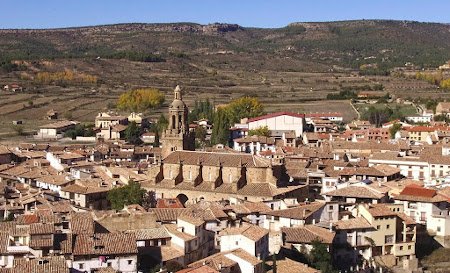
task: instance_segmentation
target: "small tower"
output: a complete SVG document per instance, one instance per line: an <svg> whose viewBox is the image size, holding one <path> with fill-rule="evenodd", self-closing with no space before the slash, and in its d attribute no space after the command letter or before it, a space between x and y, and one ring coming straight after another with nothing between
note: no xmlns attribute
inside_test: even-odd
<svg viewBox="0 0 450 273"><path fill-rule="evenodd" d="M195 144L193 134L189 132L188 115L188 109L182 99L182 92L181 87L177 85L174 91L174 98L173 102L169 105L169 123L167 129L163 132L162 139L162 158L164 158L172 152L179 150L194 150Z"/></svg>

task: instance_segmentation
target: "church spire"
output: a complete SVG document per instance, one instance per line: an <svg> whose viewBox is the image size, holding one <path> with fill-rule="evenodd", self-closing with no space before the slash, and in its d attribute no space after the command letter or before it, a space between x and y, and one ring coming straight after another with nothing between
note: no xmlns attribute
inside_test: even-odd
<svg viewBox="0 0 450 273"><path fill-rule="evenodd" d="M174 100L182 100L182 90L180 86L178 85L177 85L174 90Z"/></svg>

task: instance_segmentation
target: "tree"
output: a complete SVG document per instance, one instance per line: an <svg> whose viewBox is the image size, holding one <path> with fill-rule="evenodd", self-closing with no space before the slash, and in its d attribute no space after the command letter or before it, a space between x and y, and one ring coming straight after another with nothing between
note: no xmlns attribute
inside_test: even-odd
<svg viewBox="0 0 450 273"><path fill-rule="evenodd" d="M427 109L432 110L433 110L433 113L436 113L436 109L438 102L438 101L431 99L430 99L426 101L425 105Z"/></svg>
<svg viewBox="0 0 450 273"><path fill-rule="evenodd" d="M165 98L164 94L157 89L151 88L141 89L131 90L127 92L122 94L119 98L117 104L117 108L121 110L134 111L134 112L147 110L151 108L156 108L162 105Z"/></svg>
<svg viewBox="0 0 450 273"><path fill-rule="evenodd" d="M12 128L16 133L16 134L20 136L24 135L24 130L23 126L19 125L13 125Z"/></svg>
<svg viewBox="0 0 450 273"><path fill-rule="evenodd" d="M154 191L149 191L144 194L142 202L142 207L143 207L147 210L151 208L155 208L157 204L156 192Z"/></svg>
<svg viewBox="0 0 450 273"><path fill-rule="evenodd" d="M88 137L95 136L95 132L93 130L93 125L77 124L74 129L67 130L64 134L65 137L73 139L76 139L77 136L81 136Z"/></svg>
<svg viewBox="0 0 450 273"><path fill-rule="evenodd" d="M229 140L229 133L230 123L229 116L225 108L219 108L216 112L214 116L213 129L211 137L211 143L214 144L227 144Z"/></svg>
<svg viewBox="0 0 450 273"><path fill-rule="evenodd" d="M387 107L380 109L371 106L367 111L366 115L369 122L373 124L377 127L381 127L382 124L388 121L393 115L393 110Z"/></svg>
<svg viewBox="0 0 450 273"><path fill-rule="evenodd" d="M208 99L204 101L195 101L194 106L191 110L188 116L188 120L190 124L191 123L197 120L202 119L206 119L210 121L213 119L214 113L214 106Z"/></svg>
<svg viewBox="0 0 450 273"><path fill-rule="evenodd" d="M179 263L175 261L168 261L166 264L166 268L168 272L176 272L182 270L184 267Z"/></svg>
<svg viewBox="0 0 450 273"><path fill-rule="evenodd" d="M230 123L234 123L238 122L243 118L251 118L263 115L264 114L264 110L262 105L257 98L249 97L242 97L232 101L226 106L226 110L229 116Z"/></svg>
<svg viewBox="0 0 450 273"><path fill-rule="evenodd" d="M446 114L445 113L440 115L435 115L433 119L435 120L433 121L443 121L447 123L449 123L450 121L450 120Z"/></svg>
<svg viewBox="0 0 450 273"><path fill-rule="evenodd" d="M395 138L395 134L400 130L401 130L402 126L400 123L394 123L389 129L390 135L393 140Z"/></svg>
<svg viewBox="0 0 450 273"><path fill-rule="evenodd" d="M199 125L195 129L195 137L198 141L203 142L205 142L206 136L207 133L205 128L204 127Z"/></svg>
<svg viewBox="0 0 450 273"><path fill-rule="evenodd" d="M132 144L140 144L141 142L140 135L141 131L139 127L137 126L136 122L132 121L127 127L125 130L125 137L126 141Z"/></svg>
<svg viewBox="0 0 450 273"><path fill-rule="evenodd" d="M266 126L262 127L260 127L255 129L249 130L248 135L251 136L255 135L260 136L270 137L270 131L268 127Z"/></svg>
<svg viewBox="0 0 450 273"><path fill-rule="evenodd" d="M162 114L161 114L157 122L157 130L161 133L166 129L167 129L169 122L167 118Z"/></svg>
<svg viewBox="0 0 450 273"><path fill-rule="evenodd" d="M333 271L332 260L331 254L327 251L327 246L318 240L317 239L312 242L312 248L309 255L310 257L310 262L313 267L319 270L323 273L332 273Z"/></svg>
<svg viewBox="0 0 450 273"><path fill-rule="evenodd" d="M113 189L108 192L107 199L111 204L112 209L119 210L123 209L126 205L137 204L142 205L144 196L145 192L146 193L145 189L142 189L140 183L134 181L134 180L130 179L127 185Z"/></svg>

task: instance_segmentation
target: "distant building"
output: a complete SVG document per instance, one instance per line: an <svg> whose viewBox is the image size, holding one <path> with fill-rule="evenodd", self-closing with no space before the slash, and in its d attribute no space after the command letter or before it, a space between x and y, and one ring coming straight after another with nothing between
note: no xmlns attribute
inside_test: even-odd
<svg viewBox="0 0 450 273"><path fill-rule="evenodd" d="M127 117L115 115L108 113L102 112L97 115L95 119L95 128L103 129L111 126L118 125L127 125L128 121Z"/></svg>
<svg viewBox="0 0 450 273"><path fill-rule="evenodd" d="M305 115L296 113L288 112L277 112L266 115L249 119L248 122L248 129L252 130L267 126L270 131L287 131L285 132L295 131L295 136L300 137L304 131L305 121Z"/></svg>
<svg viewBox="0 0 450 273"><path fill-rule="evenodd" d="M433 119L434 114L431 112L425 112L421 115L416 115L406 116L405 119L407 121L417 123L430 123Z"/></svg>
<svg viewBox="0 0 450 273"><path fill-rule="evenodd" d="M51 110L47 111L46 115L46 119L51 120L57 120L58 118L58 112L53 109L49 109Z"/></svg>
<svg viewBox="0 0 450 273"><path fill-rule="evenodd" d="M305 114L305 119L306 123L308 123L313 119L325 119L334 122L343 122L343 117L342 113L335 112L331 112L329 113L309 113Z"/></svg>
<svg viewBox="0 0 450 273"><path fill-rule="evenodd" d="M64 120L40 126L39 128L40 128L38 132L35 136L35 138L46 139L59 139L63 137L65 132L71 129L75 128L75 126L80 122Z"/></svg>

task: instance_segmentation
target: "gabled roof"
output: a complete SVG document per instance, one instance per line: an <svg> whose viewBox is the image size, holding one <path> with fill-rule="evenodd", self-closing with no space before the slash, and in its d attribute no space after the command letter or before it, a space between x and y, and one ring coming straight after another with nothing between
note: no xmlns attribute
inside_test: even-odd
<svg viewBox="0 0 450 273"><path fill-rule="evenodd" d="M308 218L316 212L325 206L327 204L324 202L317 202L315 203L307 204L296 207L281 210L269 211L264 214L286 218L302 220L303 220Z"/></svg>
<svg viewBox="0 0 450 273"><path fill-rule="evenodd" d="M363 229L370 229L374 227L364 218L362 217L355 217L357 218L352 218L345 220L340 220L337 222L335 224L337 230L344 230Z"/></svg>
<svg viewBox="0 0 450 273"><path fill-rule="evenodd" d="M273 145L275 144L275 139L271 137L270 137L254 135L252 136L248 136L241 138L235 139L234 141L238 143L247 143L258 142L262 144L266 144Z"/></svg>
<svg viewBox="0 0 450 273"><path fill-rule="evenodd" d="M335 232L330 231L330 230L313 225L306 225L302 227L288 228L281 228L285 242L294 243L307 243L307 244L311 243L315 240L318 240L323 243L328 244L332 244L335 236Z"/></svg>
<svg viewBox="0 0 450 273"><path fill-rule="evenodd" d="M220 231L219 235L222 236L236 235L240 235L244 236L253 241L257 241L268 234L268 230L265 229L255 225L247 224L243 224L240 226L227 228L221 231Z"/></svg>
<svg viewBox="0 0 450 273"><path fill-rule="evenodd" d="M353 186L351 185L349 186L332 191L326 193L326 195L330 196L343 197L366 198L367 199L379 199L383 198L386 194L380 193L368 187L360 186Z"/></svg>
<svg viewBox="0 0 450 273"><path fill-rule="evenodd" d="M106 255L137 254L136 239L135 234L117 233L98 233L91 235L81 234L75 237L75 241L73 251L73 255L77 256L80 255Z"/></svg>
<svg viewBox="0 0 450 273"><path fill-rule="evenodd" d="M260 157L248 154L234 153L219 153L191 151L175 151L162 160L167 164L177 164L181 163L185 165L196 165L201 164L205 166L217 166L221 165L224 167L239 167L243 166L248 167L261 167L265 168L270 166L270 160Z"/></svg>
<svg viewBox="0 0 450 273"><path fill-rule="evenodd" d="M24 259L26 258L18 259L14 259L13 269L9 272L14 273L21 273L25 272L30 273L69 273L69 269L65 260L62 256L58 257L57 256L53 257L47 257L32 259Z"/></svg>
<svg viewBox="0 0 450 273"><path fill-rule="evenodd" d="M44 125L43 125L38 128L53 129L60 129L65 128L69 126L72 126L78 124L80 123L75 121L62 120L64 121L59 121L57 122Z"/></svg>
<svg viewBox="0 0 450 273"><path fill-rule="evenodd" d="M436 190L424 188L420 186L416 185L412 184L414 185L409 185L404 188L400 193L400 194L395 197L395 199L400 200L406 201L421 202L433 203L438 202L448 201L448 198L445 197L439 194L438 194Z"/></svg>
<svg viewBox="0 0 450 273"><path fill-rule="evenodd" d="M276 261L276 272L279 273L289 273L293 272L298 273L320 273L322 272L314 268L300 262L286 258L284 258L280 260L278 258ZM272 261L268 261L271 267L272 265L272 270L268 271L268 273L274 273L273 267L273 263Z"/></svg>
<svg viewBox="0 0 450 273"><path fill-rule="evenodd" d="M261 116L249 119L248 122L253 122L261 120L285 115L288 116L300 118L304 118L305 116L305 114L294 113L292 112L282 111L284 112L277 112Z"/></svg>

